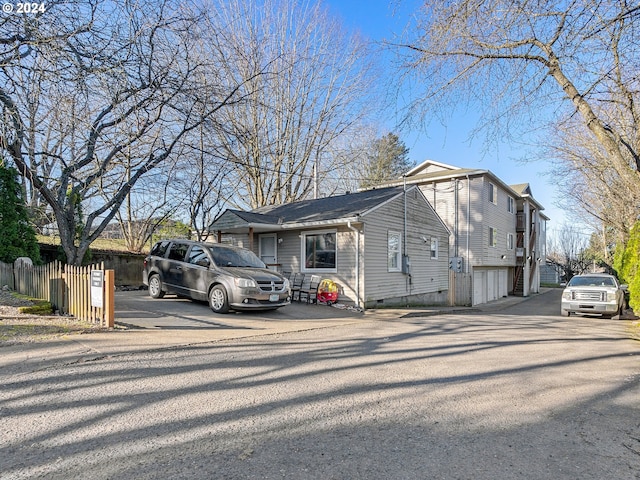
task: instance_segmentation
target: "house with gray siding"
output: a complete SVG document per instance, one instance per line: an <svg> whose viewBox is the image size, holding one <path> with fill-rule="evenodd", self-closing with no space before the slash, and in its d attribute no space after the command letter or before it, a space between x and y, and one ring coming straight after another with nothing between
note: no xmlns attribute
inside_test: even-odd
<svg viewBox="0 0 640 480"><path fill-rule="evenodd" d="M511 294L527 296L540 290L540 269L546 262L546 223L548 219L542 212L544 207L535 200L528 184L508 185L489 170L462 168L428 160L408 171L404 178L387 183L383 186L404 185L417 185L451 232L450 243L452 277L450 288L455 291L453 303L460 305L473 305L485 303Z"/></svg>
<svg viewBox="0 0 640 480"><path fill-rule="evenodd" d="M215 241L240 246L252 250L270 267L286 273L299 272L308 276L317 275L335 282L340 286L340 301L352 302L366 308L383 305L442 304L447 303L450 248L449 231L418 186L381 188L342 195L259 208L252 211L227 209L211 224L209 231Z"/></svg>

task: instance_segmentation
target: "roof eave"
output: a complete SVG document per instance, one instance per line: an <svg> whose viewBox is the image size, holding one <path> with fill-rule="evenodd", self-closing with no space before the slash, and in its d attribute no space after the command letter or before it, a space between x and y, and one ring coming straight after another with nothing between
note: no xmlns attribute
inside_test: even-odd
<svg viewBox="0 0 640 480"><path fill-rule="evenodd" d="M251 229L255 232L270 232L278 230L282 230L282 225L275 224L259 223L246 223L246 224L223 228L224 229L213 228L210 230L215 231L219 231L222 233L247 233Z"/></svg>
<svg viewBox="0 0 640 480"><path fill-rule="evenodd" d="M345 225L349 223L349 222L358 223L362 221L361 217L358 215L355 216L338 218L336 219L324 220L301 222L282 223L281 228L284 230L290 230L303 228L320 227L326 226Z"/></svg>

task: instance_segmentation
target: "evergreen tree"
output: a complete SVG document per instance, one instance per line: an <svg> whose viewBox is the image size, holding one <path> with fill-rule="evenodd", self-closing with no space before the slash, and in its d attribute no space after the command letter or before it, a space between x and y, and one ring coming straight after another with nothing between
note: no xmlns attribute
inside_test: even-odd
<svg viewBox="0 0 640 480"><path fill-rule="evenodd" d="M614 264L614 268L618 277L622 283L627 283L630 299L629 304L635 313L640 313L640 221L637 221L631 230L629 238L626 244L618 246L615 257Z"/></svg>
<svg viewBox="0 0 640 480"><path fill-rule="evenodd" d="M0 157L0 261L7 263L12 263L19 257L29 257L35 263L40 263L40 254L35 232L29 221L28 211L25 205L21 187L18 181L18 172L13 168L8 168Z"/></svg>
<svg viewBox="0 0 640 480"><path fill-rule="evenodd" d="M392 133L389 133L373 143L371 152L368 156L368 160L360 186L362 188L368 188L392 179L396 179L408 171L413 165L408 158L409 150L399 138L398 136Z"/></svg>

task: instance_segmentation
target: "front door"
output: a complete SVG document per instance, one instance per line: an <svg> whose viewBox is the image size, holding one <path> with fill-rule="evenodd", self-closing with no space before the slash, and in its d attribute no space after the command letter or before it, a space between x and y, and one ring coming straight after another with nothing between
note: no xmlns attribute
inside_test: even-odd
<svg viewBox="0 0 640 480"><path fill-rule="evenodd" d="M277 238L276 234L270 234L266 235L259 235L259 256L262 261L270 268L277 271Z"/></svg>

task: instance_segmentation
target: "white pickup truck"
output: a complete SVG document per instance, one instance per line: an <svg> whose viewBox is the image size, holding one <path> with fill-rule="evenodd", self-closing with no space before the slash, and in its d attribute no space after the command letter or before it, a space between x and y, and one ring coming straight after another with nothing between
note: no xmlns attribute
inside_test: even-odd
<svg viewBox="0 0 640 480"><path fill-rule="evenodd" d="M620 285L615 276L606 274L585 274L574 276L568 283L562 294L561 311L562 316L569 316L573 313L600 314L607 319L622 314L625 307L625 293L628 285Z"/></svg>

